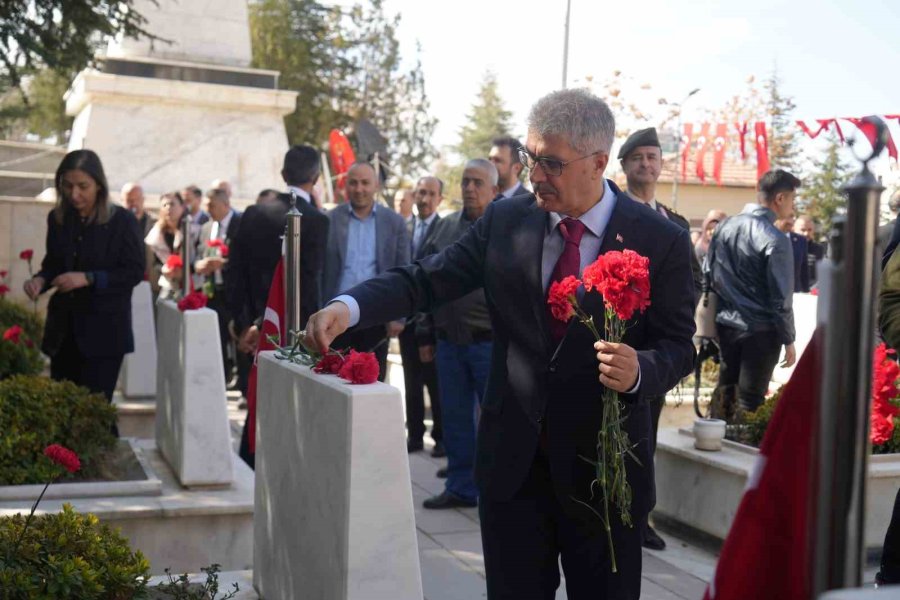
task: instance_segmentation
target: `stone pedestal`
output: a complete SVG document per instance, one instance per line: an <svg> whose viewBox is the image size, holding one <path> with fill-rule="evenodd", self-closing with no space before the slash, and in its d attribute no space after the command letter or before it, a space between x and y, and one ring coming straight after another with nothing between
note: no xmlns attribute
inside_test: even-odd
<svg viewBox="0 0 900 600"><path fill-rule="evenodd" d="M113 40L96 68L78 74L65 98L67 114L75 117L68 149L91 148L102 158L113 191L128 181L139 181L149 194L160 194L194 183L204 186L217 177L229 180L237 198L254 198L262 189L282 186L280 170L288 146L283 117L295 110L297 93L278 89L278 72L250 68L251 54L246 0L136 0L132 7L147 19L143 28L165 40Z"/></svg>
<svg viewBox="0 0 900 600"><path fill-rule="evenodd" d="M227 412L227 402L217 316L215 312L207 308L181 312L173 301L165 300L158 303L158 362L156 428L156 443L162 454L168 461L181 484L187 486L218 485L230 484L233 479L233 457Z"/></svg>
<svg viewBox="0 0 900 600"><path fill-rule="evenodd" d="M157 351L152 296L149 282L143 281L134 288L132 295L132 325L135 343L135 352L125 355L120 376L120 383L123 394L127 399L156 398Z"/></svg>
<svg viewBox="0 0 900 600"><path fill-rule="evenodd" d="M802 355L812 337L817 325L817 313L818 297L807 293L795 293L792 300L795 325L795 346L797 362ZM776 366L771 380L777 387L788 382L796 366L796 362L790 367ZM783 359L783 351L779 365Z"/></svg>
<svg viewBox="0 0 900 600"><path fill-rule="evenodd" d="M317 375L307 368L276 360L271 352L260 354L258 383L254 560L254 583L261 597L274 600L300 598L379 600L421 600L423 595L413 509L408 457L405 446L404 419L399 390L384 384L350 385L335 376Z"/></svg>

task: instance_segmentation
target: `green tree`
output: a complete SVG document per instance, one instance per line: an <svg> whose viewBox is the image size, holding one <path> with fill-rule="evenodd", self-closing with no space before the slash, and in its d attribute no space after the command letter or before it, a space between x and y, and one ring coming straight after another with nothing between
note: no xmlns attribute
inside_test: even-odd
<svg viewBox="0 0 900 600"><path fill-rule="evenodd" d="M46 67L62 72L78 72L92 62L96 51L112 36L143 37L158 39L143 29L145 18L132 7L136 0L6 0L0 3L0 92L13 88L19 88L26 105L28 101L22 85L25 78Z"/></svg>
<svg viewBox="0 0 900 600"><path fill-rule="evenodd" d="M824 237L831 229L834 217L846 209L846 198L842 191L843 186L847 184L852 175L850 167L841 159L840 150L841 146L839 140L832 134L828 134L828 145L822 158L812 160L812 168L799 191L798 212L810 216L819 224L818 231Z"/></svg>
<svg viewBox="0 0 900 600"><path fill-rule="evenodd" d="M466 118L466 123L459 131L459 141L454 148L463 160L482 157L486 157L490 149L492 139L499 136L510 135L512 113L505 106L498 89L498 82L495 74L489 71L484 74L477 97Z"/></svg>
<svg viewBox="0 0 900 600"><path fill-rule="evenodd" d="M764 84L764 88L767 94L766 101L766 108L769 119L768 144L771 169L781 168L796 174L800 172L800 164L801 155L798 138L798 130L792 117L795 106L792 98L783 94L777 71L773 71L769 78Z"/></svg>

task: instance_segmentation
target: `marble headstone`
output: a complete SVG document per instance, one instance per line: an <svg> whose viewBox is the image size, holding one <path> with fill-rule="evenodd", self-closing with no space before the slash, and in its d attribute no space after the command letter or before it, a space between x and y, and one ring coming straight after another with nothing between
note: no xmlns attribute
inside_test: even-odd
<svg viewBox="0 0 900 600"><path fill-rule="evenodd" d="M233 456L227 411L227 401L217 316L215 312L207 308L180 312L175 303L169 300L158 301L158 362L156 428L156 444L183 486L219 485L230 484L233 479Z"/></svg>
<svg viewBox="0 0 900 600"><path fill-rule="evenodd" d="M423 595L413 509L408 457L405 444L404 417L399 390L387 384L351 385L335 376L314 374L311 369L277 360L271 352L259 356L257 422L254 563L254 583L262 598L325 598L337 600L421 600Z"/></svg>
<svg viewBox="0 0 900 600"><path fill-rule="evenodd" d="M121 382L123 394L126 398L156 398L157 350L152 298L152 294L149 282L143 281L132 291L132 324L135 346L134 352L126 355L122 365Z"/></svg>

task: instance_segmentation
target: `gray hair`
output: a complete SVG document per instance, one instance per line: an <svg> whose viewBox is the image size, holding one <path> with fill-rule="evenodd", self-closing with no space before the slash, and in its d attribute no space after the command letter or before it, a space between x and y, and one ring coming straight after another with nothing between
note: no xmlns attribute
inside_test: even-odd
<svg viewBox="0 0 900 600"><path fill-rule="evenodd" d="M481 169L487 172L490 181L493 186L498 185L499 175L495 165L489 160L482 158L468 160L464 168L466 169L475 168Z"/></svg>
<svg viewBox="0 0 900 600"><path fill-rule="evenodd" d="M599 151L610 152L615 134L615 122L612 112L604 101L585 89L566 89L553 92L538 100L530 111L527 122L529 132L544 138L551 136L563 136L575 150L585 154Z"/></svg>

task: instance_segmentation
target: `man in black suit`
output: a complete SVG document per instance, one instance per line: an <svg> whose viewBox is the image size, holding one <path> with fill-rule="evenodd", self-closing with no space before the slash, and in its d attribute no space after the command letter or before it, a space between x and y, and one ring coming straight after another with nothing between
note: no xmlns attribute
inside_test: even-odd
<svg viewBox="0 0 900 600"><path fill-rule="evenodd" d="M804 293L809 292L810 286L809 280L808 245L806 237L793 231L794 227L794 217L792 215L783 219L776 219L775 226L787 236L791 243L793 258L793 266L794 292Z"/></svg>
<svg viewBox="0 0 900 600"><path fill-rule="evenodd" d="M646 205L686 231L690 232L690 224L685 218L672 209L665 206L656 199L657 182L662 169L662 159L661 148L655 128L648 128L633 132L621 147L618 157L627 181L627 193L633 199ZM653 440L652 450L655 454L658 425L662 410L665 405L666 393L655 397L648 397L647 401L652 410ZM666 546L664 539L660 537L648 522L643 533L643 547L655 550L663 550ZM691 250L690 259L696 298L699 298L702 291L702 276L699 262L695 253Z"/></svg>
<svg viewBox="0 0 900 600"><path fill-rule="evenodd" d="M650 441L652 420L645 398L663 394L691 371L693 361L694 303L688 232L630 198L603 177L615 132L614 118L604 102L584 90L561 90L542 98L530 111L527 143L522 153L536 194L491 203L481 219L459 241L442 252L354 287L309 319L304 343L322 349L349 326L362 327L437 307L483 286L493 326L493 358L479 423L476 474L489 599L555 598L561 554L569 599L607 598L636 600L641 595L641 526L655 503ZM579 273L601 253L628 248L650 259L651 304L628 329L622 344L595 343L588 329L574 320L567 328L551 327L545 298L552 279ZM603 510L590 488L595 469L580 457L595 458L604 386L619 392L624 408L623 423L638 462L627 456L627 478L634 493L630 512L635 527L625 527L616 515L610 519L619 572L613 574L604 530L593 510ZM605 313L600 295L585 293L581 306L601 324Z"/></svg>
<svg viewBox="0 0 900 600"><path fill-rule="evenodd" d="M816 224L810 216L802 215L795 219L793 231L806 239L807 243L807 260L808 282L810 288L816 285L818 280L817 275L817 262L824 259L826 254L827 245L816 241Z"/></svg>
<svg viewBox="0 0 900 600"><path fill-rule="evenodd" d="M521 144L516 138L509 136L495 138L492 143L488 158L496 167L499 175L498 186L500 190L495 200L512 197L518 195L529 194L528 190L520 183L520 176L524 167L518 159L518 150Z"/></svg>
<svg viewBox="0 0 900 600"><path fill-rule="evenodd" d="M207 306L215 311L218 317L225 379L226 383L230 381L235 359L234 345L229 330L231 315L226 302L226 280L230 275L227 252L209 245L214 241L219 241L229 248L239 229L242 213L231 208L229 196L224 190L213 188L206 192L206 211L211 218L202 225L194 251L194 271L201 280L200 285L209 295Z"/></svg>
<svg viewBox="0 0 900 600"><path fill-rule="evenodd" d="M447 455L444 448L437 373L434 361L434 340L420 340L417 336L417 324L424 315L416 315L406 326L399 336L399 340L404 374L406 417L408 438L407 446L409 453L425 448L422 439L425 433L423 388L427 388L431 405L433 422L431 436L436 444L431 455L438 458ZM423 258L422 252L441 217L436 211L442 200L443 183L438 177L426 176L419 180L413 193L418 213L413 219L410 233L412 260Z"/></svg>
<svg viewBox="0 0 900 600"><path fill-rule="evenodd" d="M229 273L225 280L227 302L238 340L238 350L246 355L253 355L259 340L259 333L274 272L281 257L288 210L293 202L301 213L301 252L300 271L301 293L301 323L320 307L320 281L323 270L325 246L329 226L328 219L311 204L311 191L319 176L321 167L318 151L309 146L298 145L290 148L284 158L282 176L289 189L288 193L279 194L275 201L250 206L243 214L240 227L230 247L229 258ZM252 465L246 442L248 433L245 425L241 446L241 456ZM242 376L241 391L246 396L246 378Z"/></svg>

